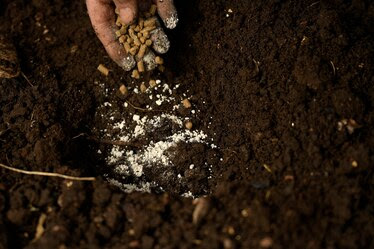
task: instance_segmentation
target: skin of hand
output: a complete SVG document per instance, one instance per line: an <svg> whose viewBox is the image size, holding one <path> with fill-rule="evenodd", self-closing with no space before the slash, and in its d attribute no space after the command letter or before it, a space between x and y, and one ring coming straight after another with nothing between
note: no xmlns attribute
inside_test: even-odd
<svg viewBox="0 0 374 249"><path fill-rule="evenodd" d="M128 54L118 40L114 32L119 29L118 28L115 23L116 19L115 8L118 8L120 18L123 24L130 24L134 22L138 15L138 11L148 10L153 1L157 6L158 14L167 28L171 29L175 28L178 22L177 12L174 6L173 0L86 0L87 9L91 22L96 34L106 50L109 56L121 67L126 71L130 71L136 64L134 57ZM155 33L153 33L151 37L155 44L159 44L159 46L155 45L153 47L154 50L159 53L165 53L168 49L170 45L166 35L160 26ZM147 70L153 69L152 66L148 66Z"/></svg>

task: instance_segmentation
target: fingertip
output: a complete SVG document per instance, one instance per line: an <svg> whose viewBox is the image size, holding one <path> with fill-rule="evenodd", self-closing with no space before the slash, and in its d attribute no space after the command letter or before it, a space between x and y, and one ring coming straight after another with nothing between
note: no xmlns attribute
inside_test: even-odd
<svg viewBox="0 0 374 249"><path fill-rule="evenodd" d="M137 0L113 0L116 6L116 7L119 11L119 15L122 22L122 23L127 25L130 24L136 19L138 11L138 4Z"/></svg>
<svg viewBox="0 0 374 249"><path fill-rule="evenodd" d="M133 56L129 55L127 55L118 63L125 71L129 71L135 67L136 63L136 62Z"/></svg>
<svg viewBox="0 0 374 249"><path fill-rule="evenodd" d="M155 69L157 66L156 62L155 61L156 56L150 49L145 55L143 58L144 63L147 71L151 71Z"/></svg>
<svg viewBox="0 0 374 249"><path fill-rule="evenodd" d="M179 20L177 12L173 13L170 17L168 17L163 20L165 25L168 29L172 29L176 28L177 24L178 24Z"/></svg>
<svg viewBox="0 0 374 249"><path fill-rule="evenodd" d="M126 71L130 71L131 69L135 67L136 63L134 57L126 52L122 45L117 41L119 40L113 40L109 43L107 44L103 44L107 52L111 59L115 62L122 68Z"/></svg>
<svg viewBox="0 0 374 249"><path fill-rule="evenodd" d="M123 24L128 25L133 23L136 17L136 13L135 12L132 8L128 7L121 9L120 10L119 15L121 20Z"/></svg>
<svg viewBox="0 0 374 249"><path fill-rule="evenodd" d="M152 46L155 51L160 54L164 54L169 50L170 46L170 42L167 36L163 30L162 28L158 28L151 32L151 34Z"/></svg>
<svg viewBox="0 0 374 249"><path fill-rule="evenodd" d="M157 7L159 15L163 21L165 25L168 29L174 29L177 25L179 21L178 15L175 7L174 4L173 0L165 0L161 1L157 1Z"/></svg>

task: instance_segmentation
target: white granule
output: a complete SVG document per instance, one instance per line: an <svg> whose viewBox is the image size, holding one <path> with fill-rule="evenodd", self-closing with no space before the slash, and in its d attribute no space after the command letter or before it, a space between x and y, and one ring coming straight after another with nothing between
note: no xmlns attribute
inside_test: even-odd
<svg viewBox="0 0 374 249"><path fill-rule="evenodd" d="M189 191L181 195L182 197L189 198L195 198L195 197L191 191Z"/></svg>
<svg viewBox="0 0 374 249"><path fill-rule="evenodd" d="M132 173L138 177L142 176L143 172L143 167L159 165L160 166L172 166L171 157L174 155L167 155L165 152L171 148L177 146L180 142L187 143L204 143L207 135L200 131L196 131L184 130L166 138L164 141L154 142L152 141L140 151L136 153L132 151L126 151L126 155L123 157L123 153L117 157L111 156L109 162L111 164L116 164L115 172L121 175L128 175ZM117 152L117 150L112 151L111 155L113 152ZM120 160L115 161L116 158Z"/></svg>
<svg viewBox="0 0 374 249"><path fill-rule="evenodd" d="M170 88L168 84L164 84L163 87L163 92L167 92L171 95L172 94L172 90Z"/></svg>
<svg viewBox="0 0 374 249"><path fill-rule="evenodd" d="M137 177L143 176L143 167L157 165L168 166L172 165L171 158L174 155L169 155L166 153L169 149L178 145L178 143L202 143L207 144L207 135L202 131L192 131L183 129L183 119L174 115L168 114L163 114L150 118L146 116L141 118L139 115L133 115L133 119L137 124L133 131L127 131L124 129L125 120L114 125L122 130L119 136L120 141L131 142L131 140L145 135L150 132L154 132L158 128L170 121L177 125L181 130L157 142L151 141L141 149L135 153L131 150L126 150L126 147L113 146L111 151L107 159L108 164L115 166L115 172L121 175L134 175Z"/></svg>
<svg viewBox="0 0 374 249"><path fill-rule="evenodd" d="M173 111L177 110L177 108L178 110L180 106L181 105L177 104L173 106Z"/></svg>
<svg viewBox="0 0 374 249"><path fill-rule="evenodd" d="M145 130L144 129L141 125L137 125L134 130L134 137L140 137L138 136L143 135L145 134Z"/></svg>
<svg viewBox="0 0 374 249"><path fill-rule="evenodd" d="M164 95L158 94L156 95L157 101L156 99L156 104L160 106L161 105L165 102L168 102L169 103L175 100L175 98L171 96L169 97Z"/></svg>
<svg viewBox="0 0 374 249"><path fill-rule="evenodd" d="M115 163L123 156L124 152L122 149L121 151L119 146L113 146L107 161L109 162L107 163L113 164L111 163Z"/></svg>
<svg viewBox="0 0 374 249"><path fill-rule="evenodd" d="M151 184L147 182L145 183L141 183L139 188L139 185L131 184L124 184L116 180L111 178L107 178L108 182L118 187L127 193L131 193L135 191L150 193L151 191L150 186L151 188Z"/></svg>
<svg viewBox="0 0 374 249"><path fill-rule="evenodd" d="M126 123L124 119L123 121L115 123L113 127L115 129L121 129L122 130L125 126Z"/></svg>

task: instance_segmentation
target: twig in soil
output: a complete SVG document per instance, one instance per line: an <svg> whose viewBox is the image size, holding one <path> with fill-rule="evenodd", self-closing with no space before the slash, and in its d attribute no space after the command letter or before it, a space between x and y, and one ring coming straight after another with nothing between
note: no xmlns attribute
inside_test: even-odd
<svg viewBox="0 0 374 249"><path fill-rule="evenodd" d="M316 1L318 2L315 2L308 6L307 8L313 7L315 5L320 3L320 1Z"/></svg>
<svg viewBox="0 0 374 249"><path fill-rule="evenodd" d="M144 145L140 143L131 142L127 142L116 140L103 139L99 139L94 137L92 137L85 133L80 133L72 138L72 139L76 139L79 137L86 136L87 139L95 142L104 144L111 145L121 146L130 147L140 148Z"/></svg>
<svg viewBox="0 0 374 249"><path fill-rule="evenodd" d="M330 63L332 67L334 76L336 75L336 69L334 64L331 60Z"/></svg>
<svg viewBox="0 0 374 249"><path fill-rule="evenodd" d="M147 112L155 111L156 110L151 110L143 108L138 107L134 105L128 101L125 102L128 104L133 108L140 111Z"/></svg>
<svg viewBox="0 0 374 249"><path fill-rule="evenodd" d="M77 135L72 138L73 140L78 138L82 136L87 136L87 134L83 133L81 133Z"/></svg>
<svg viewBox="0 0 374 249"><path fill-rule="evenodd" d="M4 135L9 129L10 131L10 128L8 128L2 131L0 131L0 136Z"/></svg>
<svg viewBox="0 0 374 249"><path fill-rule="evenodd" d="M0 167L10 170L15 172L24 174L29 175L34 175L50 177L56 177L65 179L69 180L80 181L94 181L95 179L95 177L77 177L65 175L57 173L46 172L32 171L23 170L11 167L0 163Z"/></svg>
<svg viewBox="0 0 374 249"><path fill-rule="evenodd" d="M112 141L114 140L101 139L91 138L89 136L89 139L95 141L99 143L111 145L121 146L130 147L141 148L143 145L139 143L129 142L120 141L116 140Z"/></svg>
<svg viewBox="0 0 374 249"><path fill-rule="evenodd" d="M151 110L143 108L138 107L134 105L128 101L125 102L128 104L133 108L140 111L147 112L164 112L161 110Z"/></svg>
<svg viewBox="0 0 374 249"><path fill-rule="evenodd" d="M266 164L263 164L263 166L267 172L268 171L270 173L272 173L272 171L270 167Z"/></svg>
<svg viewBox="0 0 374 249"><path fill-rule="evenodd" d="M43 234L45 230L44 225L45 222L47 217L46 214L42 213L40 217L39 218L38 223L37 225L34 240L33 238L32 243L36 242L39 238L40 239Z"/></svg>
<svg viewBox="0 0 374 249"><path fill-rule="evenodd" d="M256 69L255 70L257 74L258 74L260 70L259 71L259 66L260 62L255 60L254 58L253 61L255 65Z"/></svg>
<svg viewBox="0 0 374 249"><path fill-rule="evenodd" d="M31 87L35 87L34 86L23 72L21 70L21 74L23 77L28 83Z"/></svg>

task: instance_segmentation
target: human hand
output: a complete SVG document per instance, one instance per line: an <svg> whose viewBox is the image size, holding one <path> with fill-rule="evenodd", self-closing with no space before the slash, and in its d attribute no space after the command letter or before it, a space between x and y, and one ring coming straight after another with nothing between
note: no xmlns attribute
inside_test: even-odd
<svg viewBox="0 0 374 249"><path fill-rule="evenodd" d="M119 42L115 34L118 29L116 25L116 19L115 8L117 8L119 12L119 16L123 24L130 24L134 22L138 15L138 11L144 11L148 9L153 1L156 4L158 13L167 28L171 29L175 28L178 22L178 16L172 0L86 0L88 12L93 27L98 37L104 46L109 56L120 66L126 71L130 71L136 64L134 57L126 52L124 48ZM167 48L165 52L165 44L158 49L158 46L153 46L154 50L159 53L165 53L169 47L169 42L165 34L160 27L151 37L155 44L159 42L166 43Z"/></svg>

